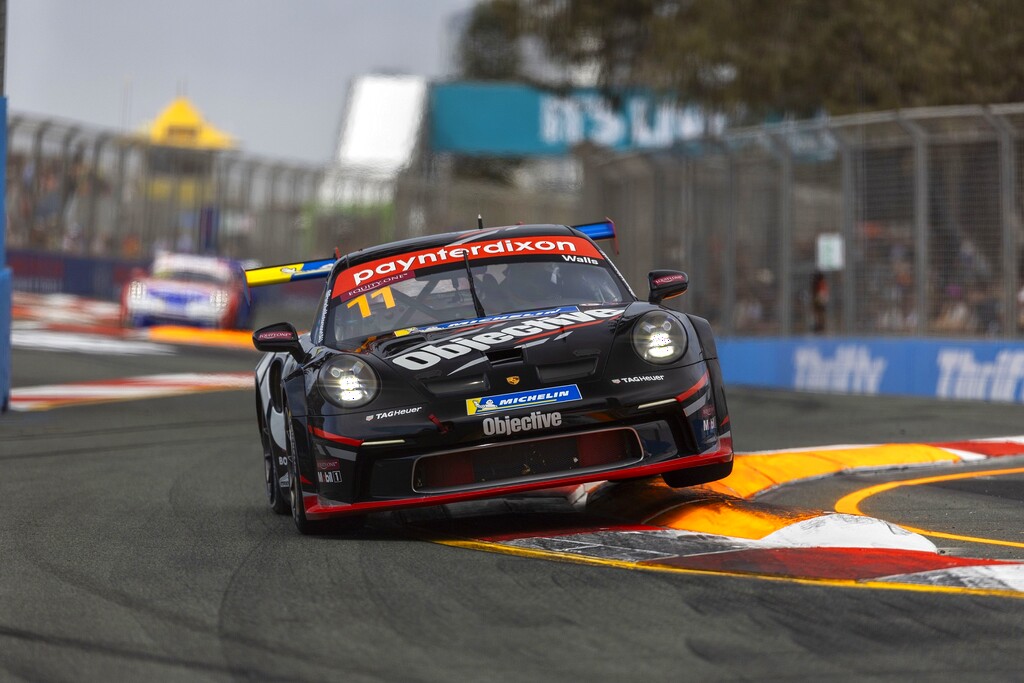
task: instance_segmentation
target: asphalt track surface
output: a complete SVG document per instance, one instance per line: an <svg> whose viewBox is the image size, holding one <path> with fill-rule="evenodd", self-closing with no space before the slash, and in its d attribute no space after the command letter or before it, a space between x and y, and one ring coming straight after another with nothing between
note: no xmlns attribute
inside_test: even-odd
<svg viewBox="0 0 1024 683"><path fill-rule="evenodd" d="M0 681L146 680L336 680L341 681L584 680L1019 680L1024 651L1024 601L1008 597L901 590L875 590L721 575L631 570L471 550L431 542L390 515L376 515L367 529L354 537L302 538L287 517L275 516L264 503L261 460L251 392L230 391L7 414L0 418L0 501ZM930 442L1023 433L1020 406L895 399L782 394L733 388L729 403L738 451L789 448L833 443ZM862 501L865 512L894 522L1023 541L1024 475L901 487ZM159 373L251 371L254 353L193 348L176 355L117 357L17 350L13 360L14 387ZM845 493L883 482L923 476L909 471L834 477L777 489L761 498L774 504L830 508ZM1020 548L971 548L950 540L944 551L1024 560ZM510 528L550 523L546 513L526 510L497 520ZM974 468L1021 467L1021 458L970 465Z"/></svg>

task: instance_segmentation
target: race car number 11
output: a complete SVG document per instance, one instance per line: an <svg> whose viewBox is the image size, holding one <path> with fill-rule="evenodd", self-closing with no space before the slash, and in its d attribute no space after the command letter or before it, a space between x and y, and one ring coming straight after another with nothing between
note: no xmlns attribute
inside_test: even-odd
<svg viewBox="0 0 1024 683"><path fill-rule="evenodd" d="M347 304L348 309L358 305L362 318L366 318L371 316L372 312L367 293L352 300ZM392 293L390 287L384 287L368 295L372 298L380 297L383 299L386 310L395 307L395 301Z"/></svg>

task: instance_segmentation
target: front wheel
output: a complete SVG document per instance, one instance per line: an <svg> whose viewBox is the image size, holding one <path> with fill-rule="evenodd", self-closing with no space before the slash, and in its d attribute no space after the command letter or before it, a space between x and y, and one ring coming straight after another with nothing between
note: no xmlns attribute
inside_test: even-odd
<svg viewBox="0 0 1024 683"><path fill-rule="evenodd" d="M275 513L282 515L288 514L290 510L290 503L280 485L281 473L279 457L264 442L264 453L265 475L266 492L270 506Z"/></svg>
<svg viewBox="0 0 1024 683"><path fill-rule="evenodd" d="M286 470L287 459L281 456L274 447L267 421L264 416L262 404L259 397L259 387L257 383L256 392L256 399L257 421L263 453L265 476L265 489L269 505L275 513L282 515L289 514L290 510L289 489L281 487L281 480Z"/></svg>
<svg viewBox="0 0 1024 683"><path fill-rule="evenodd" d="M353 533L362 528L365 523L365 515L356 515L320 520L309 520L305 514L301 488L298 477L293 474L291 478L291 508L293 520L298 531L304 535L336 535Z"/></svg>
<svg viewBox="0 0 1024 683"><path fill-rule="evenodd" d="M293 464L290 469L290 507L294 524L299 532L304 535L341 534L354 532L361 528L365 522L365 515L357 515L321 520L310 520L306 517L300 479L298 471L297 444L295 437L291 413L286 404L285 409L285 419L286 439L289 452L289 462Z"/></svg>
<svg viewBox="0 0 1024 683"><path fill-rule="evenodd" d="M733 460L728 462L714 464L662 473L662 477L666 484L673 488L681 488L703 484L726 478L733 470Z"/></svg>

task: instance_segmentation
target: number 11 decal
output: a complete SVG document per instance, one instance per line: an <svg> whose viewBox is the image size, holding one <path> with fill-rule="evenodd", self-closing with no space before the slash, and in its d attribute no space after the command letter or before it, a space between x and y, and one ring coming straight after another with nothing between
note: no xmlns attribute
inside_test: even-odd
<svg viewBox="0 0 1024 683"><path fill-rule="evenodd" d="M358 305L361 316L364 318L370 317L372 313L369 300L366 293L348 302L347 307L351 308ZM370 298L383 298L386 310L395 307L395 301L389 285L369 294Z"/></svg>

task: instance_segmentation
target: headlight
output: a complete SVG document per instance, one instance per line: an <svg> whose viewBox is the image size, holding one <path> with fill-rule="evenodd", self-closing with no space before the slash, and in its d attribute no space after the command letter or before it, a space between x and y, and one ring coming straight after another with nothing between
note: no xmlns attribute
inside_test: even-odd
<svg viewBox="0 0 1024 683"><path fill-rule="evenodd" d="M129 284L128 291L128 298L134 300L138 300L146 297L147 291L145 284L140 281L133 281Z"/></svg>
<svg viewBox="0 0 1024 683"><path fill-rule="evenodd" d="M217 309L226 309L230 302L230 295L228 292L221 290L217 290L212 293L210 297L210 302L213 307Z"/></svg>
<svg viewBox="0 0 1024 683"><path fill-rule="evenodd" d="M657 364L666 364L676 361L685 353L687 342L687 335L681 323L674 317L659 310L644 315L634 325L631 337L634 348L640 357L646 361Z"/></svg>
<svg viewBox="0 0 1024 683"><path fill-rule="evenodd" d="M380 388L380 382L375 372L367 363L355 356L342 355L326 363L319 371L318 381L322 394L334 405L345 408L354 408L367 404L375 398Z"/></svg>

